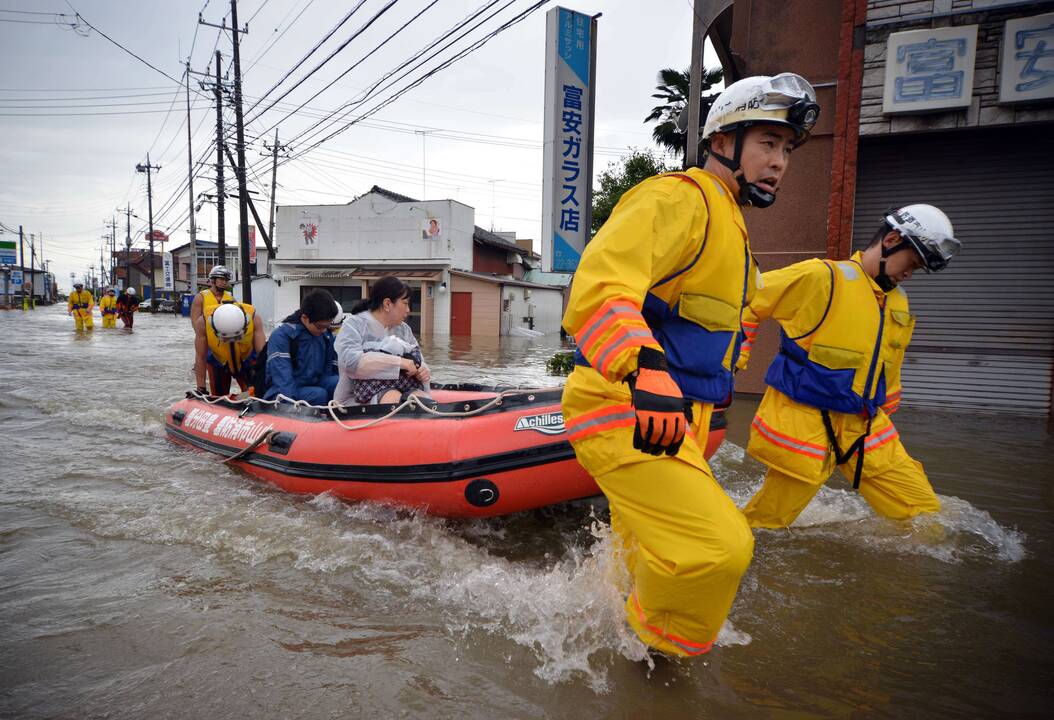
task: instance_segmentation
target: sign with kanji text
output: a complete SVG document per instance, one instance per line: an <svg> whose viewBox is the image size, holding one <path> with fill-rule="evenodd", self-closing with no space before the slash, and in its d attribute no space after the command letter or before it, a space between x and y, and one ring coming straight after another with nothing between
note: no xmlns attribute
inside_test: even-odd
<svg viewBox="0 0 1054 720"><path fill-rule="evenodd" d="M1054 99L1054 12L1031 17L1008 20L1005 25L1000 70L999 103L1013 103Z"/></svg>
<svg viewBox="0 0 1054 720"><path fill-rule="evenodd" d="M963 26L926 29L892 33L887 42L883 104L883 113L915 113L968 108L972 99L978 25Z"/></svg>
<svg viewBox="0 0 1054 720"><path fill-rule="evenodd" d="M597 20L591 16L556 6L547 13L543 161L543 191L542 252L544 269L560 272L575 272L586 243L591 235L592 160L593 154Z"/></svg>
<svg viewBox="0 0 1054 720"><path fill-rule="evenodd" d="M166 291L174 291L174 266L172 252L164 252L162 255L163 281L163 289Z"/></svg>
<svg viewBox="0 0 1054 720"><path fill-rule="evenodd" d="M21 288L23 281L23 270L12 270L10 274L10 281L13 288Z"/></svg>

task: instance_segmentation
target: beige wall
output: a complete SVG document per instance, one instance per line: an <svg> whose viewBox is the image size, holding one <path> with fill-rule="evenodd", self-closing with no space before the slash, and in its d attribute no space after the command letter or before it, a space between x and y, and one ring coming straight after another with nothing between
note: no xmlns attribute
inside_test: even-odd
<svg viewBox="0 0 1054 720"><path fill-rule="evenodd" d="M501 302L500 285L457 275L451 275L451 292L472 292L472 336L498 337L500 333L500 308Z"/></svg>

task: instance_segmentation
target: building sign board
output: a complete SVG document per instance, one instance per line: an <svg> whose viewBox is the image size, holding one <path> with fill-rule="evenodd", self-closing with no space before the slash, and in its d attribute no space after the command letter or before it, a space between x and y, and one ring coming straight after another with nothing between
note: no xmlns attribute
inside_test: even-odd
<svg viewBox="0 0 1054 720"><path fill-rule="evenodd" d="M12 265L17 263L17 246L14 241L0 240L0 265Z"/></svg>
<svg viewBox="0 0 1054 720"><path fill-rule="evenodd" d="M162 256L163 282L163 289L166 291L174 291L174 270L173 257L171 252L164 252Z"/></svg>
<svg viewBox="0 0 1054 720"><path fill-rule="evenodd" d="M916 113L965 108L971 105L978 29L977 25L914 30L890 34L887 43L883 105L883 113Z"/></svg>
<svg viewBox="0 0 1054 720"><path fill-rule="evenodd" d="M1005 25L1000 70L1000 84L999 103L1023 102L1054 99L1054 12L1031 17L1008 20Z"/></svg>
<svg viewBox="0 0 1054 720"><path fill-rule="evenodd" d="M573 273L591 233L592 162L594 129L596 32L598 23L594 17L556 6L547 13L545 85L542 251L545 270Z"/></svg>
<svg viewBox="0 0 1054 720"><path fill-rule="evenodd" d="M23 283L23 270L12 270L10 273L10 279L11 285L13 289L20 289Z"/></svg>

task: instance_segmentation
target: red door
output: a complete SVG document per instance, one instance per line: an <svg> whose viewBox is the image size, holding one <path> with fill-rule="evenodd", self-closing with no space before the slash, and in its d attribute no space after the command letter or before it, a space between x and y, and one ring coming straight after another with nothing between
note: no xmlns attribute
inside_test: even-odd
<svg viewBox="0 0 1054 720"><path fill-rule="evenodd" d="M450 331L452 335L471 335L472 297L472 292L451 292L451 327Z"/></svg>

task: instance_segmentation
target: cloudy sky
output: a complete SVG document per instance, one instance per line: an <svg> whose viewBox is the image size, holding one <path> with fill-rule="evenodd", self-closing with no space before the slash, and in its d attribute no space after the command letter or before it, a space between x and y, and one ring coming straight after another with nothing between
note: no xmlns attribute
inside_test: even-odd
<svg viewBox="0 0 1054 720"><path fill-rule="evenodd" d="M413 197L453 198L476 208L476 224L536 239L540 235L545 12L558 4L550 1L467 56L400 94L411 82L537 3L528 0L240 0L239 23L250 27L241 47L251 186L261 192L260 213L265 216L270 183L270 159L264 155L276 132L293 159L278 166L277 204L343 203L376 184ZM124 217L116 211L129 205L136 216L147 218L146 177L134 168L148 158L162 169L153 177L155 225L169 233L175 245L188 241L189 215L186 98L181 83L186 58L195 72L212 72L217 48L227 71L231 57L230 34L198 23L199 12L207 22L230 24L228 0L0 0L0 135L3 181L0 185L0 223L43 238L43 250L62 289L97 263L110 217L119 218L118 242L125 240ZM597 125L595 169L599 172L631 147L651 148L650 127L641 122L651 108L656 71L664 67L686 68L690 61L691 0L563 0L562 6L590 14L600 13L597 68ZM214 192L215 105L193 75L190 119L196 194ZM215 240L216 209L206 202L197 215L200 238ZM398 93L398 97L366 119L311 149L315 142ZM310 128L376 86L368 100L336 115L342 122ZM227 242L236 242L237 207L228 203L226 226ZM143 246L145 221L132 217L133 246ZM421 52L405 78L384 76ZM453 29L471 17L467 36Z"/></svg>

